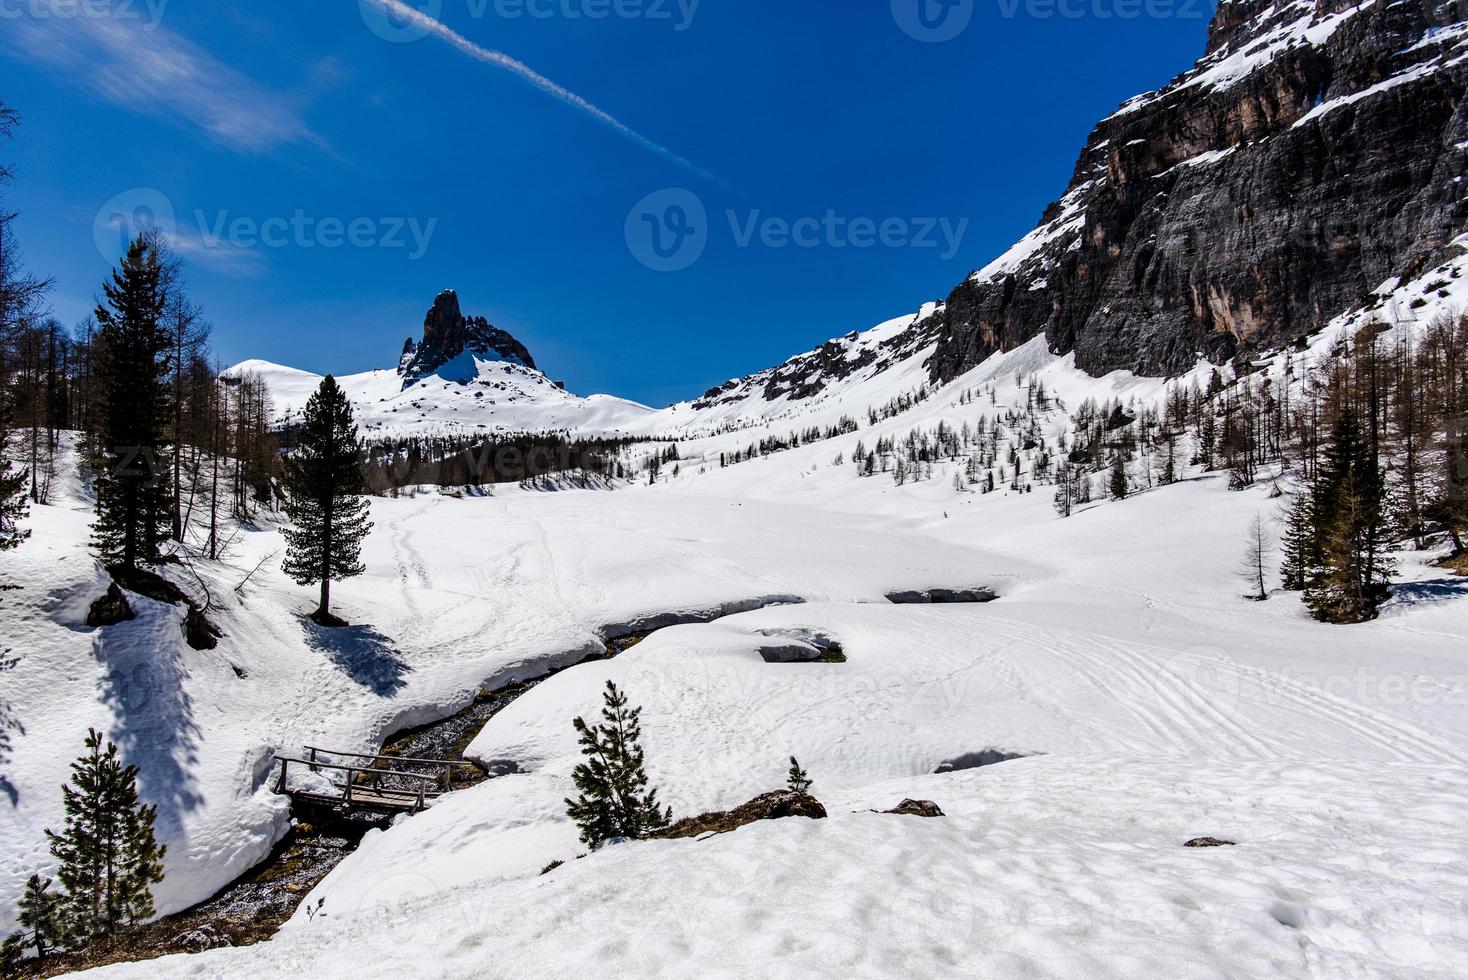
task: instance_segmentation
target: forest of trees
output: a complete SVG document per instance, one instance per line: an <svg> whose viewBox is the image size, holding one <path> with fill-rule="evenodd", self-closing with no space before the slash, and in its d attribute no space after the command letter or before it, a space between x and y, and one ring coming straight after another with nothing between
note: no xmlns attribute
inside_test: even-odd
<svg viewBox="0 0 1468 980"><path fill-rule="evenodd" d="M229 521L249 521L260 506L278 504L280 467L267 392L258 378L221 377L209 349L210 325L188 295L181 265L159 237L145 236L135 241L102 288L95 313L70 329L50 315L46 300L49 282L26 271L14 234L14 214L0 203L0 448L0 549L16 546L24 539L17 522L28 506L51 501L67 432L79 434L77 447L98 498L95 551L107 564L127 568L185 551L218 558L230 542ZM16 113L0 104L0 137L9 137L19 118Z"/></svg>

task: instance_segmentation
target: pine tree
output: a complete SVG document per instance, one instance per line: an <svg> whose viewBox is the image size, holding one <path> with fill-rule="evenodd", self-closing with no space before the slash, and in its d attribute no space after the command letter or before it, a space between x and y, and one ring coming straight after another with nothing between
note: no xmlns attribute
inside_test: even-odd
<svg viewBox="0 0 1468 980"><path fill-rule="evenodd" d="M1375 618L1377 608L1388 596L1387 581L1392 570L1386 537L1384 474L1363 437L1350 406L1339 411L1317 473L1311 504L1313 521L1318 543L1320 561L1308 580L1304 599L1318 620L1337 623L1359 623Z"/></svg>
<svg viewBox="0 0 1468 980"><path fill-rule="evenodd" d="M134 240L121 266L104 286L104 302L97 306L96 371L101 390L102 409L99 433L102 469L97 480L97 517L93 527L93 543L103 561L130 570L157 558L159 545L171 524L165 434L170 415L168 382L171 339L161 323L168 296L158 242L147 235Z"/></svg>
<svg viewBox="0 0 1468 980"><path fill-rule="evenodd" d="M288 548L283 570L300 585L320 583L320 604L312 618L324 625L339 622L330 615L330 582L360 575L365 570L360 559L361 543L373 526L367 519L369 506L363 496L367 490L361 467L364 451L347 397L329 374L306 404L299 433L299 444L286 461L287 515L295 527L283 529Z"/></svg>
<svg viewBox="0 0 1468 980"><path fill-rule="evenodd" d="M1284 589L1292 591L1303 591L1318 562L1317 541L1310 513L1310 494L1303 490L1294 495L1284 512L1284 528L1281 541L1281 579Z"/></svg>
<svg viewBox="0 0 1468 980"><path fill-rule="evenodd" d="M66 942L64 909L66 900L64 895L50 891L52 879L43 879L38 875L32 875L28 881L22 898L17 907L17 921L21 929L6 940L6 945L12 951L4 957L17 959L26 953L34 952L36 959L40 960L61 948Z"/></svg>
<svg viewBox="0 0 1468 980"><path fill-rule="evenodd" d="M121 763L114 743L108 741L104 751L100 732L90 730L85 742L87 751L72 766L72 785L63 787L66 822L62 833L46 831L53 856L61 863L57 875L67 894L67 933L81 942L115 932L120 926L149 918L154 910L150 887L162 880L166 848L156 842L153 830L157 807L140 803L137 787L138 767Z"/></svg>
<svg viewBox="0 0 1468 980"><path fill-rule="evenodd" d="M1110 495L1115 501L1124 499L1129 495L1130 489L1126 463L1123 453L1117 452L1114 457L1109 479L1109 489Z"/></svg>
<svg viewBox="0 0 1468 980"><path fill-rule="evenodd" d="M801 766L793 755L790 759L790 767L787 773L787 786L792 792L804 795L808 794L813 782L806 771Z"/></svg>
<svg viewBox="0 0 1468 980"><path fill-rule="evenodd" d="M658 805L656 789L649 788L640 741L640 708L628 708L628 698L609 680L604 694L603 723L592 728L579 716L574 723L586 761L575 768L573 778L579 793L575 801L566 799L567 813L580 827L582 841L593 849L611 838L640 838L671 823L671 810Z"/></svg>
<svg viewBox="0 0 1468 980"><path fill-rule="evenodd" d="M25 490L28 478L24 468L12 467L10 454L13 434L11 408L12 399L10 391L0 388L0 552L16 548L30 535L29 530L20 528L19 521L28 513L28 502Z"/></svg>

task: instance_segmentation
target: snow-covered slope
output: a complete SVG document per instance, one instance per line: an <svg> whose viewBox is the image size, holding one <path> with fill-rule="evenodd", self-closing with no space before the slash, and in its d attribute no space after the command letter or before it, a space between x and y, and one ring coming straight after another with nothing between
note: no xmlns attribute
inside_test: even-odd
<svg viewBox="0 0 1468 980"><path fill-rule="evenodd" d="M471 374L466 381L460 371L451 372L453 381L436 372L406 387L399 371L383 369L335 378L351 400L359 424L367 436L444 433L457 434L502 431L546 431L566 428L589 434L606 434L631 429L655 414L652 409L627 400L603 395L581 397L567 392L537 370L514 363L469 356ZM229 376L255 375L265 381L278 420L283 423L298 416L323 376L259 360L248 360L228 369Z"/></svg>
<svg viewBox="0 0 1468 980"><path fill-rule="evenodd" d="M374 501L366 576L339 585L340 611L359 626L337 635L304 622L311 598L279 573L279 536L268 526L246 531L228 561L200 564L227 635L216 652L179 645L168 608L144 605L140 621L90 632L78 614L103 585L85 551L86 498L79 487L33 516L37 538L10 558L22 591L4 593L0 640L20 661L6 676L6 699L22 728L6 771L18 798L0 832L6 892L47 864L40 829L59 820L58 782L88 723L114 732L137 762L171 848L161 907L185 906L265 853L286 812L267 782L269 754L308 743L367 749L390 731L461 707L477 689L581 656L604 624L779 595L807 601L661 632L614 660L579 665L540 685L490 722L470 750L478 759L514 761L521 771L445 798L427 813L371 837L318 888L330 917L294 921L270 944L111 970L118 975L392 975L412 970L426 947L443 976L761 973L887 975L1448 976L1468 971L1462 897L1468 893L1468 716L1461 704L1468 593L1419 554L1401 555L1404 583L1379 621L1350 629L1316 624L1292 598L1245 602L1234 573L1248 521L1275 508L1266 484L1237 494L1206 474L1057 520L1046 492L974 494L954 489L948 462L920 483L864 478L837 456L922 427L974 425L1023 407L1036 382L1060 400L1161 400L1169 383L1120 373L1092 379L1036 340L976 368L903 413L871 423L857 406L889 399L910 362L848 384L839 403L816 411L856 415L860 431L719 469L722 449L791 428L790 418L682 442L679 478L615 492L537 493L514 487L462 500L435 494ZM788 754L802 759L832 817L754 826L710 841L621 845L539 876L545 864L581 853L563 806L576 751L570 718L591 713L608 678L641 703L651 775L679 815L736 804L780 783ZM1468 298L1462 260L1389 290L1376 313L1405 329ZM815 630L839 640L847 663L767 664L756 651L772 637ZM981 586L1002 596L986 606L892 606L889 590ZM933 821L871 814L908 796L935 799L950 816ZM988 753L1026 758L956 773L934 770ZM1322 355L1360 321L1344 317L1311 342ZM1181 842L1205 834L1237 841L1233 848L1190 851ZM1048 439L1066 424L1058 410L1044 417ZM232 588L266 558L240 598Z"/></svg>

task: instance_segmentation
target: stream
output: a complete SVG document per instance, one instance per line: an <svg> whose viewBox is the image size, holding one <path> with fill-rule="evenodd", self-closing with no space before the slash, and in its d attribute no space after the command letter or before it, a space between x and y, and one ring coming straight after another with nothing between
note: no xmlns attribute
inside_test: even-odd
<svg viewBox="0 0 1468 980"><path fill-rule="evenodd" d="M306 895L358 846L367 830L388 825L386 819L314 808L293 813L293 825L267 858L208 899L191 908L130 930L105 946L55 957L48 962L47 975L127 960L139 960L180 952L190 952L228 945L248 945L269 939L295 912ZM660 614L606 626L600 632L605 649L564 667L480 693L469 706L444 719L394 734L381 746L382 756L462 762L465 749L488 721L514 701L550 677L583 664L614 658L667 626L712 622L734 614L774 605L795 604L804 601L794 596L767 596L759 599L726 603L709 610ZM462 789L515 770L488 772L476 765L455 770L454 789ZM395 767L413 772L413 763L394 763Z"/></svg>
<svg viewBox="0 0 1468 980"><path fill-rule="evenodd" d="M269 939L296 911L305 896L359 845L367 830L388 825L386 819L314 808L293 813L293 825L267 858L197 906L131 929L103 944L51 958L37 975L52 975L114 962L143 960L172 953L191 952L223 946L249 945ZM660 630L675 625L711 623L728 616L771 606L801 604L804 600L796 596L778 595L724 603L712 609L659 614L603 627L599 632L605 648L569 665L480 693L469 706L444 719L397 733L387 739L380 750L382 756L460 762L470 742L491 719L525 693L564 670L618 656ZM771 663L813 659L836 664L844 660L839 644L822 634L805 631L771 631L772 643L761 652ZM890 602L986 601L994 595L984 590L952 592L934 590L888 596ZM514 766L489 772L477 765L456 770L454 790L462 789L514 771ZM413 772L413 762L394 765Z"/></svg>

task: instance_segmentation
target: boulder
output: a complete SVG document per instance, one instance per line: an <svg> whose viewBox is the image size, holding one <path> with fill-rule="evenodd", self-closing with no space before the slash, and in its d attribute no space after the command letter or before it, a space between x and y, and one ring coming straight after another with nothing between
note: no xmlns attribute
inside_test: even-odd
<svg viewBox="0 0 1468 980"><path fill-rule="evenodd" d="M89 627L105 627L136 618L134 613L118 583L112 582L105 595L92 603L87 614L86 623Z"/></svg>
<svg viewBox="0 0 1468 980"><path fill-rule="evenodd" d="M928 818L943 817L944 813L937 804L931 801L923 800L905 799L895 807L883 812L889 814L907 815Z"/></svg>

